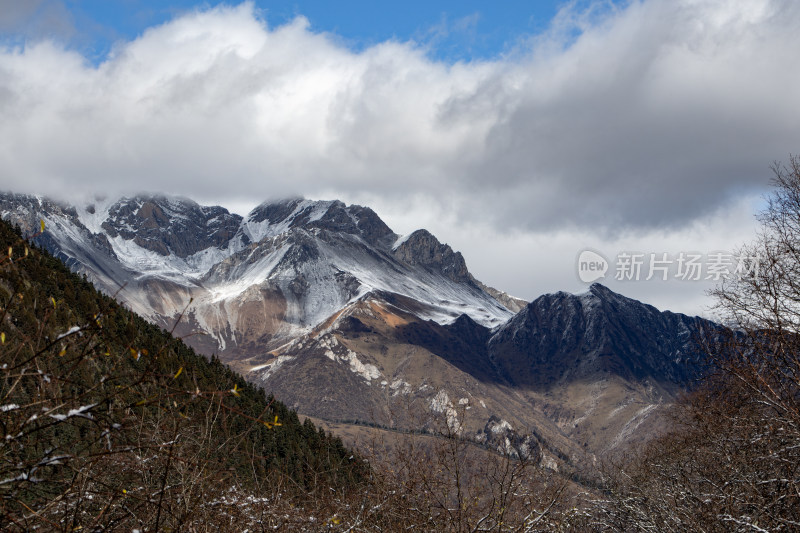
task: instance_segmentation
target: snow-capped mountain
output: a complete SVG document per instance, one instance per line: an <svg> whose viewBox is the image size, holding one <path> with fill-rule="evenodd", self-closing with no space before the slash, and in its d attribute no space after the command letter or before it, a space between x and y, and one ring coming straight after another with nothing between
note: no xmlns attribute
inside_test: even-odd
<svg viewBox="0 0 800 533"><path fill-rule="evenodd" d="M542 296L529 304L480 283L469 273L463 257L424 229L399 237L371 209L335 201L288 200L261 204L244 217L177 197L141 196L69 206L40 197L0 194L0 216L19 225L28 236L36 233L44 219L46 231L35 239L107 292L152 321L174 331L203 354L216 355L302 413L328 420L345 420L403 429L429 428L433 414L452 431L503 451L515 446L553 467L570 468L592 459L594 455L645 439L663 429L662 407L674 399L703 368L697 340L714 333L716 325L700 319L661 311L595 284L583 295L559 293Z"/></svg>
<svg viewBox="0 0 800 533"><path fill-rule="evenodd" d="M0 196L0 215L32 232L43 219L47 230L39 239L50 251L64 259L70 266L147 318L182 334L201 331L205 336L194 335L186 340L205 353L217 353L229 360L260 354L310 330L347 305L375 294L401 295L414 315L446 325L464 313L485 326L498 326L514 314L496 296L513 303L509 297L480 284L470 275L461 255L423 229L403 237L396 234L370 209L337 201L291 200L263 203L243 218L220 207L203 207L190 200L160 196L140 196L111 201L100 199L75 207L38 197L8 194Z"/></svg>

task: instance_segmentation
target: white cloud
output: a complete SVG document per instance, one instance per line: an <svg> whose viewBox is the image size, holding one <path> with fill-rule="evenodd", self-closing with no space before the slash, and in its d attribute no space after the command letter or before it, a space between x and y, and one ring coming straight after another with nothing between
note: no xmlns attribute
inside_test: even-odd
<svg viewBox="0 0 800 533"><path fill-rule="evenodd" d="M336 36L313 33L304 17L272 29L248 3L187 14L116 47L106 61L95 67L80 55L48 41L0 51L0 188L64 196L92 192L129 193L144 190L176 193L215 203L240 205L291 194L338 196L346 200L372 199L377 210L417 212L425 205L428 221L452 220L441 232L490 278L502 268L482 267L471 233L487 234L487 247L500 235L514 235L515 243L573 242L583 235L614 244L630 231L641 237L711 240L731 235L721 226L717 235L699 238L690 231L723 208L740 214L738 199L766 189L771 161L786 159L800 135L800 71L792 67L800 42L800 5L789 0L644 0L616 9L563 10L548 32L519 45L515 52L495 61L449 64L433 61L414 43L384 42L355 53L342 45ZM531 252L521 260L554 272L558 267ZM495 283L518 293L524 285L499 282Z"/></svg>

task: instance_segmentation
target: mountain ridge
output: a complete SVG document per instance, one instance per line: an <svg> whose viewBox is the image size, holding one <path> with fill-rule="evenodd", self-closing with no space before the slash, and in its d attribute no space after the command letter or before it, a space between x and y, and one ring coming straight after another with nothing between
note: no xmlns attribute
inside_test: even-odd
<svg viewBox="0 0 800 533"><path fill-rule="evenodd" d="M574 353L583 358L572 379L597 371L612 371L629 379L644 379L648 377L660 377L685 386L702 374L702 355L697 350L687 350L687 345L692 342L702 343L703 336L714 335L720 331L719 325L707 320L669 311L660 311L654 307L618 294L596 282L586 292L576 295L564 292L543 295L533 301L508 322L497 329L490 341L493 359L506 369L506 373L513 383L541 387L564 377L543 371L545 366L569 375L573 362L556 361L559 367L553 368L548 358L558 352ZM514 357L537 357L536 375L512 361ZM557 308L563 312L553 312Z"/></svg>
<svg viewBox="0 0 800 533"><path fill-rule="evenodd" d="M483 285L470 274L462 255L424 229L399 237L371 209L335 201L288 200L262 203L244 217L179 198L145 196L76 207L59 205L42 198L0 194L0 214L35 229L41 217L49 228L42 240L77 270L156 324L172 328L202 354L215 355L304 414L331 420L358 420L387 427L428 427L437 415L460 435L499 446L521 440L547 451L539 459L552 467L569 469L593 461L595 456L650 437L664 427L662 408L689 387L703 357L692 341L714 326L701 319L662 311L594 284L581 296L558 292L526 303ZM489 426L494 437L485 441Z"/></svg>
<svg viewBox="0 0 800 533"><path fill-rule="evenodd" d="M461 255L422 229L396 249L391 246L400 238L370 208L334 201L312 201L298 198L262 203L243 218L218 206L204 207L188 199L161 195L126 197L117 201L95 200L77 208L43 198L6 193L0 196L0 213L24 227L35 228L40 217L48 222L49 234L41 238L43 245L77 269L81 270L109 294L117 294L132 308L162 322L177 317L190 299L203 300L211 307L256 286L286 299L286 333L313 326L349 301L372 289L394 291L417 298L430 306L430 318L441 322L452 321L464 311L483 323L496 325L513 314L472 280ZM206 314L219 315L219 311L195 311L195 319L205 330L214 330ZM233 323L215 330L220 352L224 352L233 339L223 339L222 332ZM142 295L158 291L171 296L161 303ZM453 309L451 303L467 300L467 308ZM281 336L281 327L270 333ZM138 284L149 288L137 292Z"/></svg>

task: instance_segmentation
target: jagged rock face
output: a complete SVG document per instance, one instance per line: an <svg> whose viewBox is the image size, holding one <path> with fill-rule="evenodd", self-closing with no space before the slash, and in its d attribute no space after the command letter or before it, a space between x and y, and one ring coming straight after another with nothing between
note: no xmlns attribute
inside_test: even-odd
<svg viewBox="0 0 800 533"><path fill-rule="evenodd" d="M359 236L370 245L375 245L397 237L377 216L371 209L358 206L347 207L344 203L336 200L320 219L309 224L312 228L317 227L336 234L347 234Z"/></svg>
<svg viewBox="0 0 800 533"><path fill-rule="evenodd" d="M402 261L411 265L419 265L440 271L453 281L466 282L472 281L463 258L460 252L454 252L449 245L440 243L432 234L425 230L417 230L396 248L394 252L395 257Z"/></svg>
<svg viewBox="0 0 800 533"><path fill-rule="evenodd" d="M284 202L270 203L262 204L255 208L250 214L248 218L254 222L258 223L267 222L274 225L279 223L285 220L296 211L297 207L303 200L302 198L288 199ZM302 221L302 211L298 215Z"/></svg>
<svg viewBox="0 0 800 533"><path fill-rule="evenodd" d="M546 388L564 382L606 374L613 374L628 380L658 379L685 385L702 370L700 342L703 337L718 331L718 326L702 319L669 312L661 312L651 306L621 296L596 283L587 293L579 296L561 292L542 296L531 303L510 321L495 332L489 342L489 353L501 373L516 385Z"/></svg>
<svg viewBox="0 0 800 533"><path fill-rule="evenodd" d="M261 240L263 228L272 228L282 232L298 228L323 230L331 233L352 235L360 238L370 245L382 247L398 237L371 209L357 205L347 206L342 201L315 202L296 198L281 202L267 203L260 205L251 212L246 219L245 228L256 241Z"/></svg>
<svg viewBox="0 0 800 533"><path fill-rule="evenodd" d="M174 254L178 257L184 258L211 247L225 247L238 231L242 217L231 213L221 207L203 207L190 200L182 199L174 200L163 197L150 198L138 197L130 199L124 199L111 206L108 212L108 217L102 224L102 228L109 237L121 236L125 240L132 241L139 246L163 256ZM86 210L91 213L95 208L91 203Z"/></svg>
<svg viewBox="0 0 800 533"><path fill-rule="evenodd" d="M24 234L35 234L39 229L39 213L48 212L69 220L76 224L80 224L75 208L59 202L36 196L8 193L0 193L0 214L4 218L21 227Z"/></svg>
<svg viewBox="0 0 800 533"><path fill-rule="evenodd" d="M530 461L534 464L540 464L543 455L539 437L533 434L521 435L514 431L507 422L493 414L482 429L477 434L475 440L503 454Z"/></svg>
<svg viewBox="0 0 800 533"><path fill-rule="evenodd" d="M373 210L366 207L358 206L350 206L350 214L355 218L357 227L365 241L371 244L376 245L383 243L393 242L397 236L378 216Z"/></svg>

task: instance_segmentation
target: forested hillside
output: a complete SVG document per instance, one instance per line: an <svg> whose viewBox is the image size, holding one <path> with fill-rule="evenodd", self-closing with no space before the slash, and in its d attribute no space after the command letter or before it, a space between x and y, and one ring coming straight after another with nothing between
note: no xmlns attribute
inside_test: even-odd
<svg viewBox="0 0 800 533"><path fill-rule="evenodd" d="M3 252L0 269L0 432L0 530L116 528L175 529L191 523L224 525L261 501L258 496L353 489L365 478L368 466L335 439L307 422L300 423L296 414L228 369L216 359L208 361L169 334L118 305L46 253L31 246L4 221L0 225L0 242Z"/></svg>

